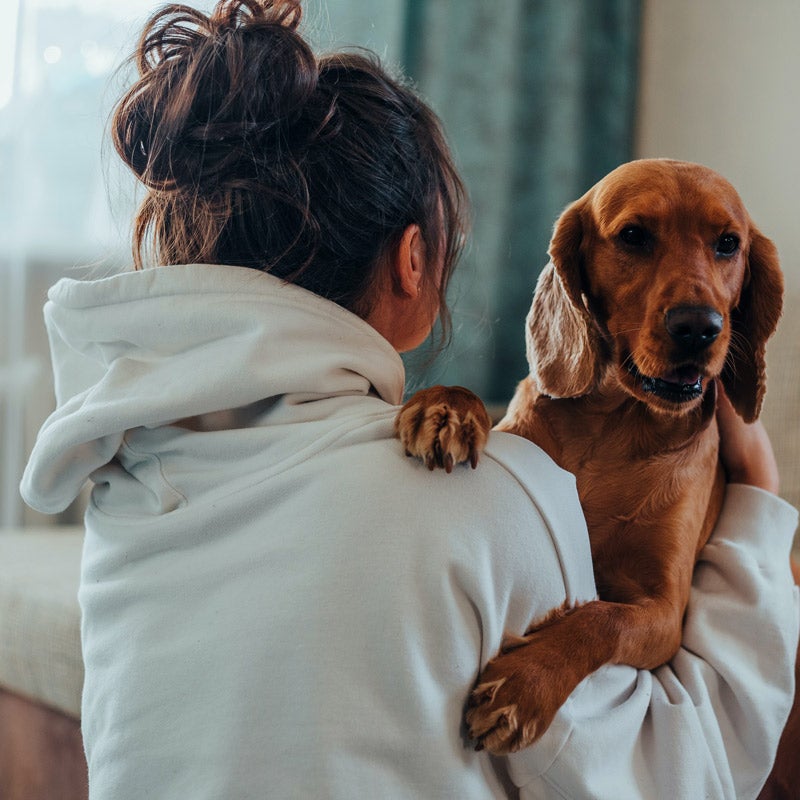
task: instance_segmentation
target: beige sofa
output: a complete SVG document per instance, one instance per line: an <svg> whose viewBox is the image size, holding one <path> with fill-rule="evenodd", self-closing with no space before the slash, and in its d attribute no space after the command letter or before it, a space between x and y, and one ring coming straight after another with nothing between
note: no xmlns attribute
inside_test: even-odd
<svg viewBox="0 0 800 800"><path fill-rule="evenodd" d="M76 598L82 537L79 528L52 528L0 533L0 797L4 800L76 800L86 797L86 778L79 732L80 700L83 673L79 645L79 611ZM763 419L771 433L781 471L783 497L800 507L800 291L787 293L784 320L768 351L769 384Z"/></svg>
<svg viewBox="0 0 800 800"><path fill-rule="evenodd" d="M46 529L28 529L23 532L0 532L0 797L4 800L80 800L87 796L87 780L79 727L81 690L83 675L79 636L80 619L76 594L79 578L82 531L76 528L51 527Z"/></svg>

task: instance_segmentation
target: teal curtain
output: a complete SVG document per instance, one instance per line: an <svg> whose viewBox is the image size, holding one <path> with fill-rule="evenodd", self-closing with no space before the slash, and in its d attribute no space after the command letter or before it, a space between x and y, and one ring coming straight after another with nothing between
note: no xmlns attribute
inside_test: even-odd
<svg viewBox="0 0 800 800"><path fill-rule="evenodd" d="M470 245L454 277L450 299L453 316L453 342L432 364L425 349L407 359L410 389L436 382L460 384L471 388L489 402L507 403L516 384L527 372L524 348L524 323L536 278L544 263L553 224L562 209L608 171L632 157L641 0L505 0L501 3L471 0L328 0L325 13L317 18L317 30L337 46L356 43L368 46L409 75L443 120L471 196L474 222Z"/></svg>

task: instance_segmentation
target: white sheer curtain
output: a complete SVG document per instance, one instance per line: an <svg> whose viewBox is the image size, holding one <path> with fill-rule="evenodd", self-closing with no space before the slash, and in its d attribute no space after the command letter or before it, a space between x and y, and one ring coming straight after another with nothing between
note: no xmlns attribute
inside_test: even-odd
<svg viewBox="0 0 800 800"><path fill-rule="evenodd" d="M61 276L85 274L87 269L108 272L125 263L132 192L130 184L100 153L108 110L116 92L110 78L132 44L137 27L155 4L152 0L12 0L0 32L0 528L37 520L34 514L24 509L18 494L19 477L38 425L52 408L53 396L41 310L47 287Z"/></svg>

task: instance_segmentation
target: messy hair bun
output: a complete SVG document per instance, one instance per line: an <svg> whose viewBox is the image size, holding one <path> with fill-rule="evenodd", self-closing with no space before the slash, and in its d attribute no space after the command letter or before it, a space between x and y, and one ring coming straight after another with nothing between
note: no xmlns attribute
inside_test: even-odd
<svg viewBox="0 0 800 800"><path fill-rule="evenodd" d="M387 249L397 243L407 224L418 223L434 256L444 247L445 285L462 240L464 192L435 116L409 89L389 77L372 55L340 54L318 60L298 30L302 13L299 0L221 0L210 15L181 4L168 5L148 19L133 57L140 77L117 104L111 121L115 149L147 190L134 225L134 262L138 269L148 260L159 264L224 263L266 270L311 289L363 315L376 268Z"/></svg>

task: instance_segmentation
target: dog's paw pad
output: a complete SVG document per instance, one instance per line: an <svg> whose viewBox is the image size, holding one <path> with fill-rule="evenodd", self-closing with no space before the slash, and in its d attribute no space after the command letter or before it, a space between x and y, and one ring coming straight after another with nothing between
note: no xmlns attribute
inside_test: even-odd
<svg viewBox="0 0 800 800"><path fill-rule="evenodd" d="M407 455L420 458L430 470L441 468L450 474L456 464L468 462L474 469L485 445L491 425L491 421L480 399L472 393L458 387L435 387L417 393L403 407L395 420L395 428Z"/></svg>

